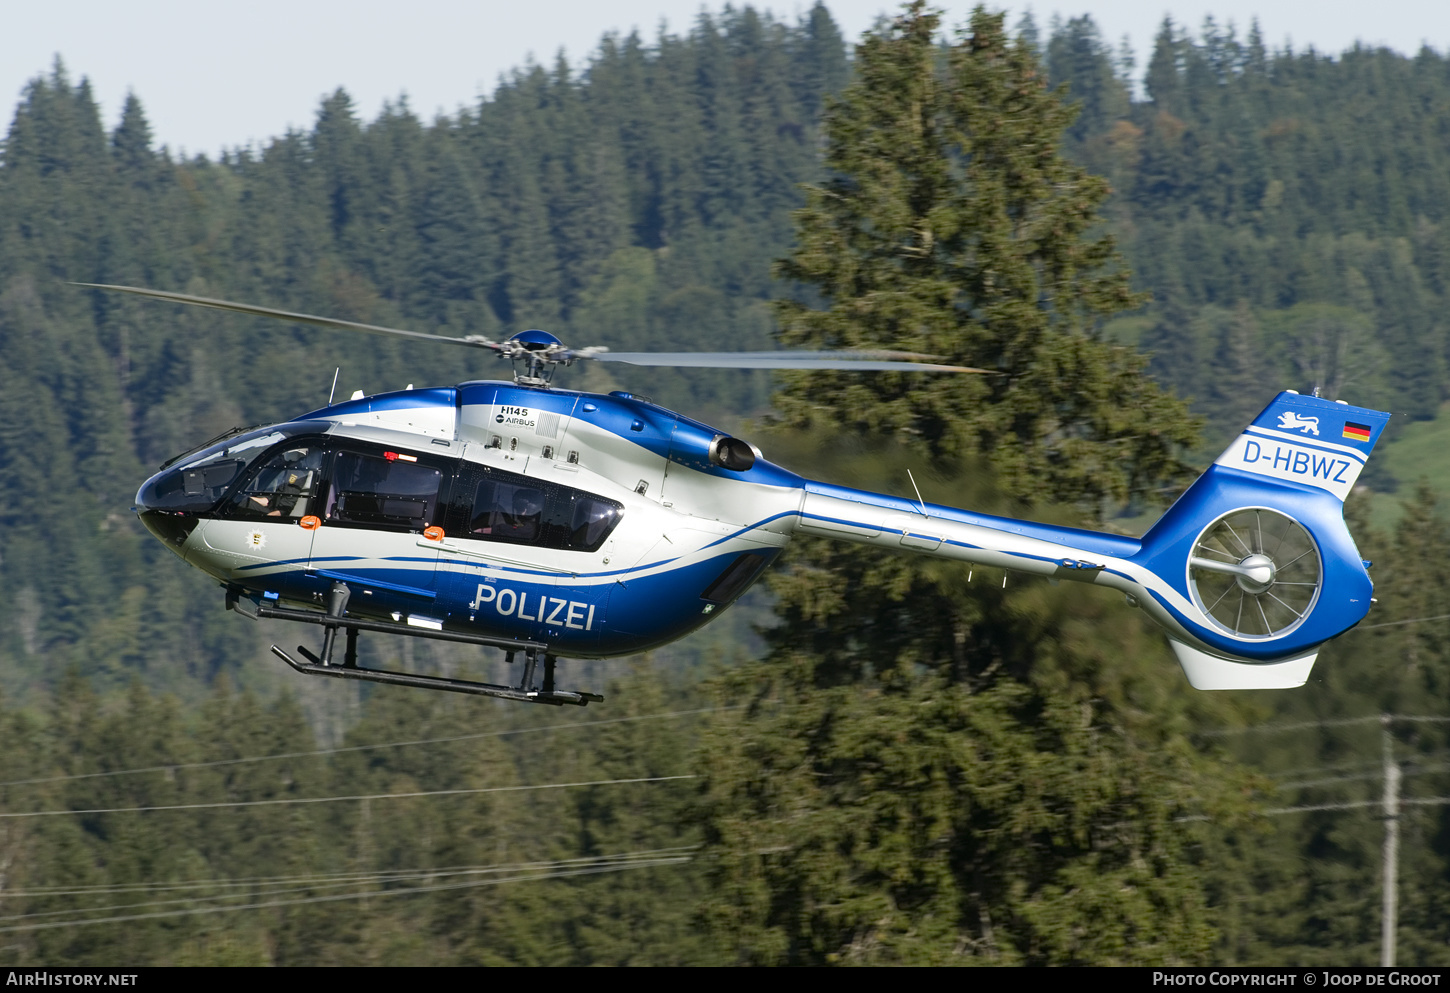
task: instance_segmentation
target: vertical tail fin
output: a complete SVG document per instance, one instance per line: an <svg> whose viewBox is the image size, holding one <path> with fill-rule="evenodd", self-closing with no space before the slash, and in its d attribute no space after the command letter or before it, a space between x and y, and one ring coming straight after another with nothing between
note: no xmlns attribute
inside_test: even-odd
<svg viewBox="0 0 1450 993"><path fill-rule="evenodd" d="M1341 503L1347 497L1389 419L1390 414L1298 394L1290 391L1279 394L1214 463L1219 466L1261 477L1319 488L1336 496Z"/></svg>
<svg viewBox="0 0 1450 993"><path fill-rule="evenodd" d="M1343 518L1342 507L1391 415L1289 391L1278 395L1147 534L1140 558L1170 589L1152 594L1174 623L1168 624L1170 640L1192 684L1202 689L1275 688L1302 685L1321 644L1358 623L1368 610L1372 584Z"/></svg>

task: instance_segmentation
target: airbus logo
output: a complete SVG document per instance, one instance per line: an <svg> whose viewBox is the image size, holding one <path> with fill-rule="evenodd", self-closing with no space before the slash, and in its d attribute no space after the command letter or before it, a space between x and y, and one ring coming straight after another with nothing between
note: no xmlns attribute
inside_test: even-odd
<svg viewBox="0 0 1450 993"><path fill-rule="evenodd" d="M528 408L512 406L500 406L495 408L497 412L494 418L495 423L510 425L527 428L534 428L536 422L532 411Z"/></svg>

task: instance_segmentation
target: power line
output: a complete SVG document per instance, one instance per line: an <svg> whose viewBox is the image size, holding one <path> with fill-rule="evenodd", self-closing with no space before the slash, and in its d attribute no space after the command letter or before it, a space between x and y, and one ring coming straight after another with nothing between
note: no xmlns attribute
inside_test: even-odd
<svg viewBox="0 0 1450 993"><path fill-rule="evenodd" d="M1381 778L1382 774L1379 768L1375 770L1320 779L1282 783L1276 784L1276 789L1281 790L1300 789L1353 781L1371 780Z"/></svg>
<svg viewBox="0 0 1450 993"><path fill-rule="evenodd" d="M0 928L0 933L39 930L122 922L304 905L338 901L414 895L424 893L499 885L506 883L532 881L622 871L626 869L677 864L691 861L692 856L682 855L635 861L619 864L597 865L511 877L506 879L490 879L399 889L388 889L348 894L334 894L289 900L275 900L223 907L204 907L150 912L142 914L5 926Z"/></svg>
<svg viewBox="0 0 1450 993"><path fill-rule="evenodd" d="M1389 622L1384 622L1368 625L1362 625L1357 628L1359 630L1366 630L1389 627L1421 622L1450 619L1450 614L1443 614L1428 617L1414 618Z"/></svg>
<svg viewBox="0 0 1450 993"><path fill-rule="evenodd" d="M16 921L76 914L132 909L143 907L157 907L175 904L194 904L206 900L235 900L250 896L254 898L258 894L234 893L181 897L170 899L141 900L129 903L95 907L70 907L60 910L6 916L0 917L0 924ZM304 885L279 888L268 888L266 895L274 896L311 891L328 887ZM380 884L388 880L377 880Z"/></svg>
<svg viewBox="0 0 1450 993"><path fill-rule="evenodd" d="M1371 767L1363 764L1363 771L1314 780L1308 780L1277 783L1276 788L1281 790L1306 788L1343 782L1382 779L1383 775L1382 767L1378 765ZM1439 772L1450 768L1450 763L1443 762L1431 763L1424 763L1406 760L1400 763L1401 770L1405 775ZM1332 767L1327 767L1322 771L1332 771ZM1306 770L1311 772L1320 770Z"/></svg>
<svg viewBox="0 0 1450 993"><path fill-rule="evenodd" d="M1355 809L1380 805L1381 800L1374 800L1308 805L1280 808L1267 808L1259 812L1266 816L1273 816L1309 812Z"/></svg>
<svg viewBox="0 0 1450 993"><path fill-rule="evenodd" d="M1349 726L1381 721L1379 715L1369 717L1347 718L1292 723L1259 725L1242 728L1233 728L1209 730L1198 733L1208 737L1215 737L1251 733L1273 733L1336 726Z"/></svg>
<svg viewBox="0 0 1450 993"><path fill-rule="evenodd" d="M641 860L656 865L661 857L673 859L696 850L699 846L691 845L602 856L584 857L546 862L512 863L456 868L452 870L418 869L339 874L335 877L315 877L316 881L310 881L309 877L277 877L286 882L270 882L258 887L273 896L319 889L370 884L404 883L419 880L439 879L463 875L514 873L561 870L585 866L612 866L623 868ZM59 910L0 916L0 923L49 917L174 904L192 904L208 900L234 900L257 895L244 893L218 893L168 899L140 900L124 904L78 908L72 907ZM176 890L209 885L201 882L176 885ZM97 888L93 895L109 895L104 888ZM82 893L63 893L29 895L86 895Z"/></svg>
<svg viewBox="0 0 1450 993"><path fill-rule="evenodd" d="M169 891L195 888L261 886L314 882L321 884L345 883L423 875L443 876L479 872L514 870L520 871L560 867L576 863L591 862L601 858L629 858L697 850L698 845L683 845L657 849L641 850L605 856L587 856L543 861L424 867L418 868L273 876L240 877L172 882L153 882L70 887L40 887L24 890L7 890L0 894L0 899L15 897L45 897L75 895L108 895L131 892Z"/></svg>
<svg viewBox="0 0 1450 993"><path fill-rule="evenodd" d="M1265 815L1277 815L1306 812L1354 809L1381 805L1383 801L1379 799L1373 800L1357 801L1329 804L1321 804L1282 808L1270 808L1259 812ZM1416 798L1401 797L1398 801L1401 805L1435 806L1450 803L1450 795L1440 797Z"/></svg>
<svg viewBox="0 0 1450 993"><path fill-rule="evenodd" d="M657 714L568 723L463 735L282 753L260 756L189 763L180 763L122 770L52 776L0 782L0 787L67 781L115 776L207 768L293 758L299 758L389 748L446 743L545 731L600 726L647 720L666 719L740 708L736 706L703 708Z"/></svg>
<svg viewBox="0 0 1450 993"><path fill-rule="evenodd" d="M1195 733L1207 737L1215 737L1251 733L1272 733L1332 727L1351 726L1383 722L1440 723L1450 723L1450 717L1431 715L1376 715L1348 718L1337 718L1281 724L1266 724L1240 728L1229 728L1200 731Z"/></svg>
<svg viewBox="0 0 1450 993"><path fill-rule="evenodd" d="M610 785L663 782L667 781L695 779L693 774L594 781L409 792L305 798L282 798L248 801L228 801L186 804L69 810L56 810L21 812L0 812L0 818L16 819L34 817L170 811L300 804L478 794Z"/></svg>
<svg viewBox="0 0 1450 993"><path fill-rule="evenodd" d="M1360 801L1351 801L1277 808L1267 808L1256 811L1258 815L1273 816L1310 812L1357 809L1382 805L1381 799ZM1401 797L1398 802L1405 805L1432 806L1450 804L1450 795L1440 797L1416 798ZM1212 821L1208 815L1186 815L1174 819L1178 822Z"/></svg>
<svg viewBox="0 0 1450 993"><path fill-rule="evenodd" d="M1346 761L1310 767L1298 767L1265 774L1280 777L1303 776L1324 773L1347 773L1379 768L1380 762L1371 763L1362 761Z"/></svg>

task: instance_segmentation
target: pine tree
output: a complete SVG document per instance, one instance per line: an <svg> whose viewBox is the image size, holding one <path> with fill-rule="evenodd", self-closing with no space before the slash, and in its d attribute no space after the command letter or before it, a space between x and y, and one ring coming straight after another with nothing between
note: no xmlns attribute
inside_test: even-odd
<svg viewBox="0 0 1450 993"><path fill-rule="evenodd" d="M1044 86L1036 57L1022 41L1011 42L999 18L974 14L970 32L938 65L938 17L914 2L889 32L868 37L858 51L858 78L826 117L828 184L808 189L808 205L797 214L798 246L777 268L779 276L813 287L830 305L823 311L791 299L778 305L783 341L792 346L893 348L939 355L950 362L989 370L982 376L794 375L778 403L789 423L808 425L820 409L859 431L888 431L916 440L935 458L987 453L1014 496L1096 504L1139 492L1180 471L1174 448L1193 436L1185 410L1142 377L1139 357L1101 341L1097 325L1107 315L1139 304L1109 237L1090 237L1107 185L1061 157L1058 145L1074 113Z"/></svg>
<svg viewBox="0 0 1450 993"><path fill-rule="evenodd" d="M1047 65L1053 85L1067 86L1069 100L1080 103L1079 115L1067 130L1068 136L1080 142L1091 136L1105 133L1114 122L1127 116L1130 108L1128 91L1116 74L1111 53L1092 19L1086 15L1068 21L1063 29L1053 34L1047 49Z"/></svg>
<svg viewBox="0 0 1450 993"><path fill-rule="evenodd" d="M845 84L849 76L849 66L844 39L824 4L819 0L811 9L798 46L800 57L798 63L800 100L809 118L814 119L819 115L825 98L838 92Z"/></svg>

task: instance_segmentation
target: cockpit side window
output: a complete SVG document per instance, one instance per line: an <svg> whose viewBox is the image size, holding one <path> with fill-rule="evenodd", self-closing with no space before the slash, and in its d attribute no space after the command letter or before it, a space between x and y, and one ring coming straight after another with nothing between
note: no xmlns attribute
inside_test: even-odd
<svg viewBox="0 0 1450 993"><path fill-rule="evenodd" d="M323 450L318 444L299 444L275 451L263 461L260 467L230 498L231 516L255 519L296 519L305 515L318 486L322 464Z"/></svg>

